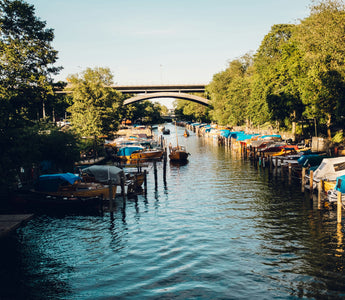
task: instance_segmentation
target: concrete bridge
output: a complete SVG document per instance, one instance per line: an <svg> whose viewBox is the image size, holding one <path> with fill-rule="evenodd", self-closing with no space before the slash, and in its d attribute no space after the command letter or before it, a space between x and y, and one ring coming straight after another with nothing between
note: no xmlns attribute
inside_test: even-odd
<svg viewBox="0 0 345 300"><path fill-rule="evenodd" d="M124 94L140 94L127 99L124 101L124 105L132 104L136 102L158 98L173 98L187 100L191 101L207 106L209 105L209 100L203 97L197 96L188 93L205 93L205 85L199 84L193 85L147 85L125 86L116 85L110 86Z"/></svg>

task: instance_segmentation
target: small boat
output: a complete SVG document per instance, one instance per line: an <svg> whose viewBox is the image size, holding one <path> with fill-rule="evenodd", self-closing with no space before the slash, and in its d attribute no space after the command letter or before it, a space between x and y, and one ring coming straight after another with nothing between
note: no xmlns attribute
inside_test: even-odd
<svg viewBox="0 0 345 300"><path fill-rule="evenodd" d="M139 150L135 151L130 155L129 160L139 160L144 159L142 160L158 159L162 158L164 151L161 149L147 149L143 150Z"/></svg>
<svg viewBox="0 0 345 300"><path fill-rule="evenodd" d="M190 153L187 152L185 147L183 146L175 146L177 147L173 147L170 149L169 158L172 161L185 161L187 160Z"/></svg>
<svg viewBox="0 0 345 300"><path fill-rule="evenodd" d="M172 161L179 162L183 162L187 161L188 157L191 154L187 152L185 147L178 144L178 140L176 124L175 122L176 139L177 145L176 147L171 147L173 146L169 145L169 151L170 151L169 155L169 159Z"/></svg>
<svg viewBox="0 0 345 300"><path fill-rule="evenodd" d="M336 181L339 176L345 175L345 157L336 157L334 158L323 158L321 163L316 169L313 174L313 188L316 189L317 185L320 180L327 181L329 182ZM310 175L306 175L307 186L310 186Z"/></svg>
<svg viewBox="0 0 345 300"><path fill-rule="evenodd" d="M184 133L184 137L189 137L189 133L187 129L185 129Z"/></svg>

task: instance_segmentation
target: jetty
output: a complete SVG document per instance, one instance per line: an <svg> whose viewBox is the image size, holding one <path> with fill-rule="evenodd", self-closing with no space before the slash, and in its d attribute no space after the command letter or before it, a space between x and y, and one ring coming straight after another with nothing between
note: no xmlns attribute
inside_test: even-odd
<svg viewBox="0 0 345 300"><path fill-rule="evenodd" d="M8 235L13 232L22 225L33 218L35 216L32 214L2 214L4 215L0 215L0 238L2 238Z"/></svg>

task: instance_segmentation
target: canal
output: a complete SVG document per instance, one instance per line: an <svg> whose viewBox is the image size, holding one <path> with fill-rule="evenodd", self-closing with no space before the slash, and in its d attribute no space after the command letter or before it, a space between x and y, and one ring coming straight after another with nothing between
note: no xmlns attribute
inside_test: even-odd
<svg viewBox="0 0 345 300"><path fill-rule="evenodd" d="M129 198L123 206L122 199L117 199L113 219L108 212L103 215L39 215L17 231L16 235L1 242L0 273L0 299L254 299L294 299L298 298L337 299L345 297L343 228L337 228L335 211L318 211L307 195L300 192L299 182L288 183L285 179L253 166L249 160L244 160L235 152L191 134L190 138L183 138L183 128L178 128L178 140L191 154L187 165L175 165L168 163L166 185L162 179L163 166L158 163L158 188L155 189L153 169L149 168L147 196L139 195L137 200ZM172 135L166 136L169 142L176 144L175 127L168 125Z"/></svg>

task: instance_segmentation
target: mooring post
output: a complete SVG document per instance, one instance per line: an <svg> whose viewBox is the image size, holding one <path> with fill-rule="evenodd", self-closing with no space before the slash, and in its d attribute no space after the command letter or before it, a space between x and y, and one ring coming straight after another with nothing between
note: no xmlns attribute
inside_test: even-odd
<svg viewBox="0 0 345 300"><path fill-rule="evenodd" d="M310 170L310 177L309 175L310 179L309 185L310 189L310 194L312 199L313 189L313 170Z"/></svg>
<svg viewBox="0 0 345 300"><path fill-rule="evenodd" d="M167 154L166 147L163 155L163 181L166 182L166 176L167 160Z"/></svg>
<svg viewBox="0 0 345 300"><path fill-rule="evenodd" d="M277 176L278 168L278 158L276 155L275 160L275 173Z"/></svg>
<svg viewBox="0 0 345 300"><path fill-rule="evenodd" d="M110 179L108 183L109 193L109 211L112 212L113 212L113 202L112 193L113 195L112 190L112 183Z"/></svg>
<svg viewBox="0 0 345 300"><path fill-rule="evenodd" d="M301 183L301 191L304 192L305 192L305 180L306 168L304 167L302 167Z"/></svg>
<svg viewBox="0 0 345 300"><path fill-rule="evenodd" d="M292 170L291 163L288 163L288 168L289 180L289 184L291 184L292 174Z"/></svg>
<svg viewBox="0 0 345 300"><path fill-rule="evenodd" d="M153 161L154 169L154 175L155 187L156 191L158 187L157 172L157 164L156 160Z"/></svg>
<svg viewBox="0 0 345 300"><path fill-rule="evenodd" d="M147 172L148 171L144 170L144 193L147 194Z"/></svg>
<svg viewBox="0 0 345 300"><path fill-rule="evenodd" d="M339 190L338 192L337 197L337 223L342 223L342 194Z"/></svg>
<svg viewBox="0 0 345 300"><path fill-rule="evenodd" d="M322 180L320 180L318 184L318 209L320 210L322 206L321 203L322 205Z"/></svg>
<svg viewBox="0 0 345 300"><path fill-rule="evenodd" d="M124 176L121 176L121 194L123 198L123 202L125 203L125 183Z"/></svg>

